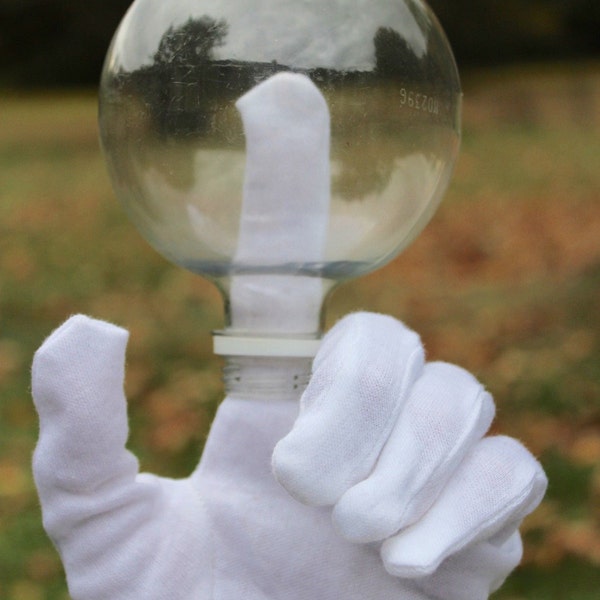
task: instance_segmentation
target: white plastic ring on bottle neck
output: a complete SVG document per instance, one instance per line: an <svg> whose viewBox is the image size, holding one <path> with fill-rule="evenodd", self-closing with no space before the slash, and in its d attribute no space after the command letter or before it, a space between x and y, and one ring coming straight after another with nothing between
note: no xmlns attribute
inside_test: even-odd
<svg viewBox="0 0 600 600"><path fill-rule="evenodd" d="M213 333L213 343L214 353L221 356L275 357L302 358L311 358L315 356L321 343L321 339L301 338L234 336L218 331Z"/></svg>

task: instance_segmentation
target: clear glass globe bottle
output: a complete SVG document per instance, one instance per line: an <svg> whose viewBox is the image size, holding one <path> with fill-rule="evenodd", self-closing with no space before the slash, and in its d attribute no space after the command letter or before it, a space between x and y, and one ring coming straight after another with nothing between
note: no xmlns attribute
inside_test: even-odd
<svg viewBox="0 0 600 600"><path fill-rule="evenodd" d="M461 99L459 76L450 47L437 20L424 2L413 0L136 0L122 21L107 56L101 82L100 105L101 140L116 194L142 235L166 258L215 282L226 298L226 335L238 338L319 338L323 300L337 283L370 272L391 260L415 238L433 214L448 185L459 147Z"/></svg>

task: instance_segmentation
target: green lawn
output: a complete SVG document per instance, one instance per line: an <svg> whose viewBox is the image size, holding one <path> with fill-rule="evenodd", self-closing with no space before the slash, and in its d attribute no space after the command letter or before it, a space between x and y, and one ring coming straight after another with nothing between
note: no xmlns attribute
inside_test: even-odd
<svg viewBox="0 0 600 600"><path fill-rule="evenodd" d="M526 553L523 565L495 597L500 600L596 600L600 586L600 113L600 78L597 67L535 71L526 69L467 77L466 83L463 149L451 191L432 223L405 254L384 269L337 291L329 307L329 323L350 310L365 309L394 313L421 333L430 357L458 363L475 372L494 394L499 408L495 430L519 437L541 458L551 480L545 504L525 523ZM209 331L222 325L219 295L209 284L166 263L142 241L113 197L97 145L94 94L19 96L4 94L0 100L0 596L7 600L55 600L68 598L58 557L44 534L30 471L30 460L38 429L28 390L31 356L46 335L72 313L83 312L121 324L131 330L127 373L132 433L131 444L144 468L177 477L192 470L222 391L219 376L220 362L212 357Z"/></svg>

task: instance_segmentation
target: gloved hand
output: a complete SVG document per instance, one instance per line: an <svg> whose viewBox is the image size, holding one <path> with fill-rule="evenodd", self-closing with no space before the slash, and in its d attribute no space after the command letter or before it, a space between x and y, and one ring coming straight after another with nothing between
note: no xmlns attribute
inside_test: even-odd
<svg viewBox="0 0 600 600"><path fill-rule="evenodd" d="M61 554L73 600L365 600L474 600L487 598L521 559L520 522L542 500L547 478L536 460L515 440L504 437L483 438L495 412L491 398L471 375L455 366L439 363L426 364L418 336L390 317L360 313L343 319L325 338L314 363L314 374L300 404L288 401L257 401L228 397L221 405L198 469L185 481L138 474L138 462L125 448L128 431L125 399L122 388L126 330L82 316L73 317L53 333L36 353L33 366L33 394L40 418L40 439L34 455L34 473L42 505L45 527Z"/></svg>

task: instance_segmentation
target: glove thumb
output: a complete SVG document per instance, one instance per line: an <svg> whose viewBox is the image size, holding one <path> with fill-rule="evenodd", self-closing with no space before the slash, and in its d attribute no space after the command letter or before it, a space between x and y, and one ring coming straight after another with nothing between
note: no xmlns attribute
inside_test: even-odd
<svg viewBox="0 0 600 600"><path fill-rule="evenodd" d="M33 472L42 505L45 529L58 547L94 516L112 511L132 500L131 495L137 493L134 484L138 469L137 459L125 449L128 432L126 406L123 390L125 349L129 333L119 327L80 315L69 319L49 337L35 354L32 370L32 394L40 419L40 435L33 459Z"/></svg>

